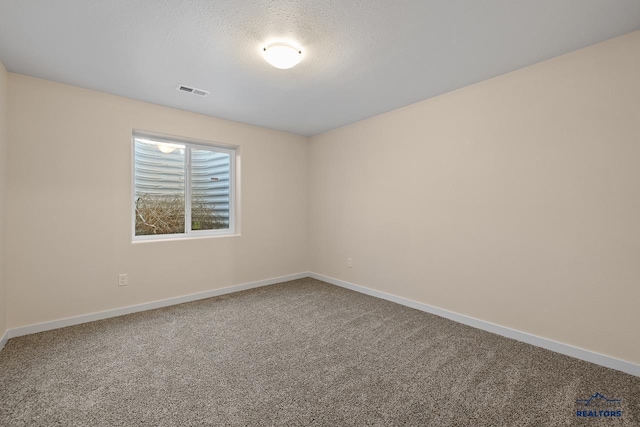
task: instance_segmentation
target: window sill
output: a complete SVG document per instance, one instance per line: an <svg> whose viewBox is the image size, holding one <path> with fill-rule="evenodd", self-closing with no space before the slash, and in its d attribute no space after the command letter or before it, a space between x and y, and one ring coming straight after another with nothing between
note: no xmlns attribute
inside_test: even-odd
<svg viewBox="0 0 640 427"><path fill-rule="evenodd" d="M134 238L131 243L134 244L141 244L159 242L167 242L178 241L193 240L210 239L214 239L234 237L241 237L241 234L237 233L232 234L212 234L197 236L190 235L190 236L157 237L149 238Z"/></svg>

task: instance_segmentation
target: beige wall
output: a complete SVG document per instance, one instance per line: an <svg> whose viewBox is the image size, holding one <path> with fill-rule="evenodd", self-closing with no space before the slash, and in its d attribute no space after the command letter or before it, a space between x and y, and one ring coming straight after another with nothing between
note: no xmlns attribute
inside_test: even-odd
<svg viewBox="0 0 640 427"><path fill-rule="evenodd" d="M337 130L311 138L310 218L312 271L635 363L640 363L640 164L640 31ZM346 268L346 257L353 257L353 269Z"/></svg>
<svg viewBox="0 0 640 427"><path fill-rule="evenodd" d="M9 78L9 157L8 220L8 324L11 328L307 271L308 190L308 147L306 138L176 110L10 73ZM242 195L242 236L131 244L131 129L136 129L237 145L241 145ZM118 273L129 273L129 286L118 288Z"/></svg>
<svg viewBox="0 0 640 427"><path fill-rule="evenodd" d="M7 317L6 313L7 307L6 288L5 235L6 220L7 200L6 193L7 175L8 121L7 123L8 74L3 64L0 61L0 339L3 337L7 329Z"/></svg>

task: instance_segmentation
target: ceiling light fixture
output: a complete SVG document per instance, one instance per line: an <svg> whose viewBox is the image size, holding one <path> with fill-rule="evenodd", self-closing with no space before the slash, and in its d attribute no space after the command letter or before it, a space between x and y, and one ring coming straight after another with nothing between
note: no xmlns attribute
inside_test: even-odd
<svg viewBox="0 0 640 427"><path fill-rule="evenodd" d="M168 143L156 143L157 147L159 151L165 154L169 154L171 153L177 149L181 149L181 152L184 147L183 145Z"/></svg>
<svg viewBox="0 0 640 427"><path fill-rule="evenodd" d="M136 138L137 142L148 144L156 146L159 151L165 154L171 153L177 149L180 149L180 152L183 153L185 146L180 144L168 143L155 141L147 139L140 138Z"/></svg>
<svg viewBox="0 0 640 427"><path fill-rule="evenodd" d="M267 45L263 49L263 54L265 59L268 63L276 68L283 69L288 69L293 67L301 61L302 57L302 50L284 42L278 42Z"/></svg>
<svg viewBox="0 0 640 427"><path fill-rule="evenodd" d="M169 154L173 152L176 148L176 147L169 144L158 144L158 150L165 154Z"/></svg>

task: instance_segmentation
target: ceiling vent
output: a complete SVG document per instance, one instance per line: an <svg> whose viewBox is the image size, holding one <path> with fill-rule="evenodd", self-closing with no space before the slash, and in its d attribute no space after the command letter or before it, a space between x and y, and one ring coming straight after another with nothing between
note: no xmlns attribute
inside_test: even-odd
<svg viewBox="0 0 640 427"><path fill-rule="evenodd" d="M181 85L178 85L176 89L179 91L189 93L200 96L205 96L209 95L210 92L192 87L180 84Z"/></svg>

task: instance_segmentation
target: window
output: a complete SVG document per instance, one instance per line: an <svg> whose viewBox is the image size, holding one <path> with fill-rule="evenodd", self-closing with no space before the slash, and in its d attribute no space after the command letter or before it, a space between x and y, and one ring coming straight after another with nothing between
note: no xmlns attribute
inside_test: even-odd
<svg viewBox="0 0 640 427"><path fill-rule="evenodd" d="M198 144L172 139L134 134L133 140L134 190L133 216L134 240L164 239L175 237L189 237L230 234L234 234L234 189L235 149Z"/></svg>

